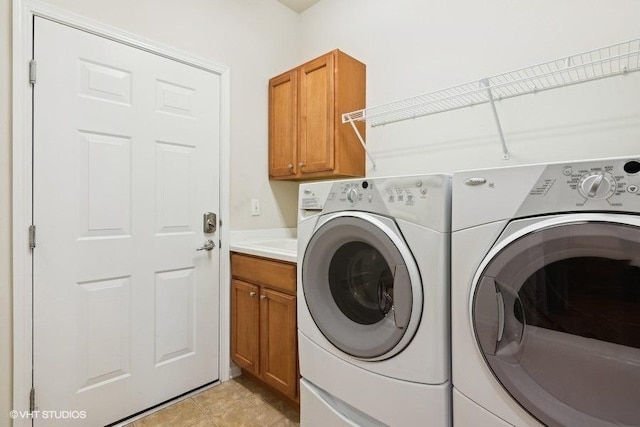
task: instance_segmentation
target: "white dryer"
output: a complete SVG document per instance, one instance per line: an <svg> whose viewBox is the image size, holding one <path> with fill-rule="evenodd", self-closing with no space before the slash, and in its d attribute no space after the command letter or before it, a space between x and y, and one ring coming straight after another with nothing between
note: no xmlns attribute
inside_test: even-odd
<svg viewBox="0 0 640 427"><path fill-rule="evenodd" d="M380 425L403 426L427 425L449 426L451 422L450 385L449 297L450 224L450 176L430 175L310 183L301 185L299 193L298 254L298 320L301 381L301 425L306 426Z"/></svg>
<svg viewBox="0 0 640 427"><path fill-rule="evenodd" d="M640 161L639 157L524 166L453 173L452 238L452 362L454 426L640 426L640 178Z"/></svg>

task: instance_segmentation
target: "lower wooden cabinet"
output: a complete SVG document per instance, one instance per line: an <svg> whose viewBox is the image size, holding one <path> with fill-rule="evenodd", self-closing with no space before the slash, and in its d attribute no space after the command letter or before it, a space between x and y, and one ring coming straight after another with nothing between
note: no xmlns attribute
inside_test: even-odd
<svg viewBox="0 0 640 427"><path fill-rule="evenodd" d="M252 256L232 253L231 260L232 275L231 312L231 342L232 360L243 369L294 400L298 400L298 387L299 377L297 343L296 300L296 265Z"/></svg>
<svg viewBox="0 0 640 427"><path fill-rule="evenodd" d="M231 342L232 360L241 367L252 373L259 374L259 340L260 328L259 301L257 296L260 291L259 287L239 280L232 280L231 311Z"/></svg>

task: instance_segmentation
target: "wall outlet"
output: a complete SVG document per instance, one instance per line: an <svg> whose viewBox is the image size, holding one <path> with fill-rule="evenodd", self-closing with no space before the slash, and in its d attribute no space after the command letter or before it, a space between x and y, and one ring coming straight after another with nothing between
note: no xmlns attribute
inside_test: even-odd
<svg viewBox="0 0 640 427"><path fill-rule="evenodd" d="M251 215L254 216L258 216L261 214L260 207L260 199L251 199Z"/></svg>

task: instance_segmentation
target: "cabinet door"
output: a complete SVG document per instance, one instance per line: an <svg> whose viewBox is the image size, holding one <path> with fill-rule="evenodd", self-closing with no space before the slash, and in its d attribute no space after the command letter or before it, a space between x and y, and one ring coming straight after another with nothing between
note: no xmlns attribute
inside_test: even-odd
<svg viewBox="0 0 640 427"><path fill-rule="evenodd" d="M300 91L299 95L300 103L299 141L300 159L300 174L332 170L334 166L334 112L335 108L334 91L334 54L327 54L300 67Z"/></svg>
<svg viewBox="0 0 640 427"><path fill-rule="evenodd" d="M259 313L260 307L258 296L259 291L259 287L239 280L232 280L231 311L231 344L232 360L241 367L257 375L259 372L259 335L260 331L259 326L260 317Z"/></svg>
<svg viewBox="0 0 640 427"><path fill-rule="evenodd" d="M270 177L289 177L297 174L297 116L298 112L297 103L297 71L293 70L269 80L269 171Z"/></svg>
<svg viewBox="0 0 640 427"><path fill-rule="evenodd" d="M296 316L296 297L262 287L261 296L261 341L260 358L262 379L271 386L293 398L296 396L298 379L297 370L297 339Z"/></svg>

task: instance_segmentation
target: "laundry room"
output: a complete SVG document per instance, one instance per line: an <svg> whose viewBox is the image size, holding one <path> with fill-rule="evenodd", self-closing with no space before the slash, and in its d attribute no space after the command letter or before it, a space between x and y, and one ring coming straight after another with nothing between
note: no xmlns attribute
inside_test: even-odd
<svg viewBox="0 0 640 427"><path fill-rule="evenodd" d="M203 425L418 425L469 426L481 419L487 426L640 425L640 415L627 398L640 374L638 300L637 242L640 208L640 5L637 1L379 0L0 0L0 425ZM562 389L563 373L543 361L546 346L571 374L586 378L572 389ZM580 392L602 382L607 393ZM315 113L325 121L310 125Z"/></svg>

